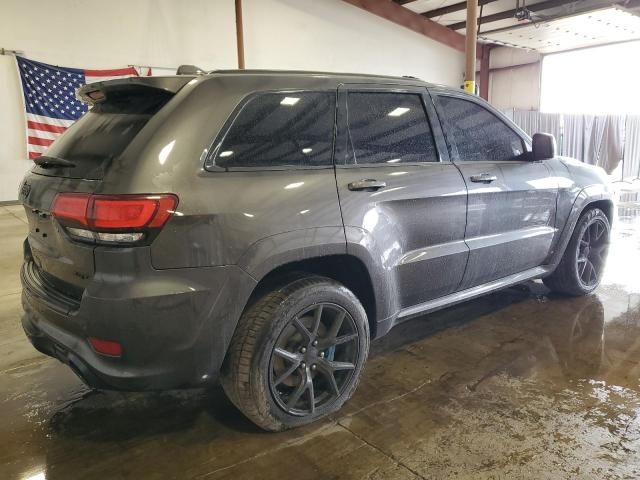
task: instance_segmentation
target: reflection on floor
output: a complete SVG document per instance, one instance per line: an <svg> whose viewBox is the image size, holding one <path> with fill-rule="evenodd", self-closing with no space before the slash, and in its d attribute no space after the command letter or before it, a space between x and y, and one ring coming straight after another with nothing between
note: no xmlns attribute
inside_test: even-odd
<svg viewBox="0 0 640 480"><path fill-rule="evenodd" d="M21 314L18 271L26 227L21 207L0 207L0 234L3 241L0 260L0 479L147 478L258 478L262 479L311 478L640 478L640 230L637 224L621 222L616 229L604 283L594 295L573 300L551 296L540 282L533 282L401 325L387 337L374 344L372 355L356 395L335 418L296 431L267 435L253 428L227 401L220 390L138 394L90 392L67 367L34 351L18 327Z"/></svg>

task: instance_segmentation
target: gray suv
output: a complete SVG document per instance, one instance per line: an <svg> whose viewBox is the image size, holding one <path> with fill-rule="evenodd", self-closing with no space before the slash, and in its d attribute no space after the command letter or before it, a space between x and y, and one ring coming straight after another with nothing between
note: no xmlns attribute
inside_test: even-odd
<svg viewBox="0 0 640 480"><path fill-rule="evenodd" d="M231 401L258 426L273 431L305 424L339 409L355 390L372 341L407 319L531 279L540 278L554 291L581 296L597 288L605 260L613 211L612 194L603 170L555 155L554 137L541 133L530 137L487 103L462 92L408 78L308 72L218 71L203 75L125 79L87 85L77 93L92 108L53 144L26 177L19 193L30 223L22 270L24 329L35 348L66 363L90 386L103 389L148 390L204 386L220 380Z"/></svg>

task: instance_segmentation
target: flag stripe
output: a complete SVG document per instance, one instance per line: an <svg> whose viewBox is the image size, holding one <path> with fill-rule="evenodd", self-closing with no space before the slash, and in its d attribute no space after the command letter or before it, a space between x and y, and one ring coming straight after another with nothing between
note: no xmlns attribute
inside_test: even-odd
<svg viewBox="0 0 640 480"><path fill-rule="evenodd" d="M45 151L48 147L47 146L33 145L29 145L28 151L33 152L40 154Z"/></svg>
<svg viewBox="0 0 640 480"><path fill-rule="evenodd" d="M29 151L28 153L28 157L31 161L32 160L41 156L41 153L39 152L35 152Z"/></svg>
<svg viewBox="0 0 640 480"><path fill-rule="evenodd" d="M47 146L51 144L55 140L51 139L45 139L37 137L28 136L28 143L32 145L38 145Z"/></svg>
<svg viewBox="0 0 640 480"><path fill-rule="evenodd" d="M34 137L44 139L49 139L54 140L58 138L62 132L52 132L48 131L36 130L28 128L27 133L28 137Z"/></svg>
<svg viewBox="0 0 640 480"><path fill-rule="evenodd" d="M98 70L92 70L88 69L84 71L86 77L104 77L127 76L137 76L137 71L132 67L125 68L116 69Z"/></svg>
<svg viewBox="0 0 640 480"><path fill-rule="evenodd" d="M27 113L27 120L45 124L60 126L64 127L68 127L73 124L76 120L71 120L56 118L49 117L30 113Z"/></svg>
<svg viewBox="0 0 640 480"><path fill-rule="evenodd" d="M68 128L63 126L53 125L45 123L35 122L28 119L27 124L28 129L38 130L46 132L57 133L61 133L63 132Z"/></svg>

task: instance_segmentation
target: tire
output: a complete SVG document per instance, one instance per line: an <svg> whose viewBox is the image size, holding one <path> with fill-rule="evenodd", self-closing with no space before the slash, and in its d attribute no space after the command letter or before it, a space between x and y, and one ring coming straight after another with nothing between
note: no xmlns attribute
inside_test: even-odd
<svg viewBox="0 0 640 480"><path fill-rule="evenodd" d="M357 386L368 355L370 338L366 314L361 304L351 291L336 281L321 276L307 276L289 282L264 294L245 311L239 321L221 371L221 383L226 394L232 403L255 424L268 431L279 431L307 424L338 410L351 397Z"/></svg>
<svg viewBox="0 0 640 480"><path fill-rule="evenodd" d="M594 291L599 285L604 267L610 236L610 223L603 211L597 208L592 208L583 212L576 225L574 231L561 260L554 272L543 280L544 284L550 289L555 292L571 296L579 296L588 294ZM597 232L601 232L598 237Z"/></svg>

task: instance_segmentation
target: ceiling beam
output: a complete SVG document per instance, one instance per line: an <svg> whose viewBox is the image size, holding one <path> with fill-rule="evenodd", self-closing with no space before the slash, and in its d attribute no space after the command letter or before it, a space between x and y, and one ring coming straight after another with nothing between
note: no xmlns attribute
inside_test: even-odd
<svg viewBox="0 0 640 480"><path fill-rule="evenodd" d="M547 9L556 8L571 3L577 3L564 0L549 0L530 5L526 7L529 11L536 12ZM519 9L511 9L508 10L489 15L483 16L481 22L483 25L489 23L516 17L514 16ZM466 28L466 21L463 21L447 25L447 27L453 30L457 30Z"/></svg>
<svg viewBox="0 0 640 480"><path fill-rule="evenodd" d="M465 36L431 20L400 5L390 0L341 0L346 3L350 4L397 24L403 26L434 40L462 52L465 52ZM482 51L479 45L476 51L476 57L480 59Z"/></svg>
<svg viewBox="0 0 640 480"><path fill-rule="evenodd" d="M466 1L465 1L434 9L421 14L428 18L432 18L441 16L446 14L453 13L458 11L465 10L467 5ZM478 5L481 6L498 0L479 0Z"/></svg>

